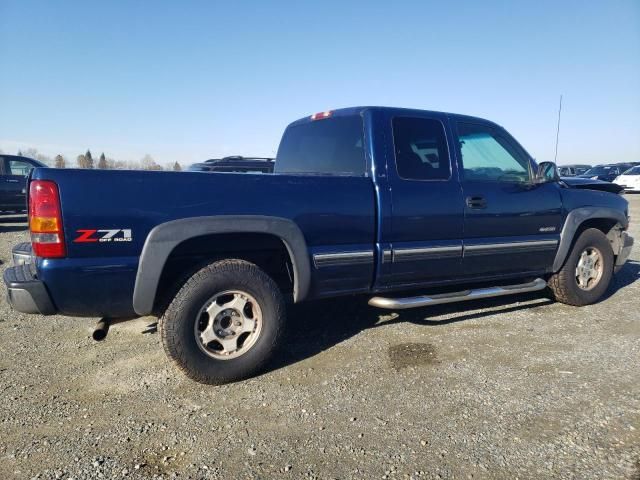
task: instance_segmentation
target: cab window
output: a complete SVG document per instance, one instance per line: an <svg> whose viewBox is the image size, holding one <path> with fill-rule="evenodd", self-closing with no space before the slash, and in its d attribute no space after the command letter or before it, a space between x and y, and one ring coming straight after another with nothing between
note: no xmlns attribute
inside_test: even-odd
<svg viewBox="0 0 640 480"><path fill-rule="evenodd" d="M5 169L6 175L27 176L34 167L31 163L24 161L5 158Z"/></svg>
<svg viewBox="0 0 640 480"><path fill-rule="evenodd" d="M393 137L397 172L400 177L407 180L446 180L451 177L450 162L444 128L440 121L432 119L408 117L395 117L393 121Z"/></svg>
<svg viewBox="0 0 640 480"><path fill-rule="evenodd" d="M528 182L530 178L530 165L528 157L511 143L507 138L495 129L488 126L468 123L458 123L459 144L463 168L464 179L468 181L514 182Z"/></svg>

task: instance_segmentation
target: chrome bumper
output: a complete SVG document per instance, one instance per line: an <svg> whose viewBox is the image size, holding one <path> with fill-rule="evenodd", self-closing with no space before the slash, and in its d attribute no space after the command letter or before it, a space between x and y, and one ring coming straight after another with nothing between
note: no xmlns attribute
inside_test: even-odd
<svg viewBox="0 0 640 480"><path fill-rule="evenodd" d="M56 313L56 309L43 282L37 279L28 264L23 264L8 268L4 271L3 278L7 291L7 299L9 304L16 310L23 313L34 314L51 315Z"/></svg>

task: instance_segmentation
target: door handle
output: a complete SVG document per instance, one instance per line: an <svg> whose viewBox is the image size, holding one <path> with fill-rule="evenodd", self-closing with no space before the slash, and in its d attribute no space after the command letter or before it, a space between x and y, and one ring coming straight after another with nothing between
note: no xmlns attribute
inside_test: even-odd
<svg viewBox="0 0 640 480"><path fill-rule="evenodd" d="M16 179L7 179L6 182L11 183L17 183L20 181Z"/></svg>
<svg viewBox="0 0 640 480"><path fill-rule="evenodd" d="M480 196L470 196L466 198L466 204L469 208L480 209L486 208L487 204L487 203L484 197Z"/></svg>

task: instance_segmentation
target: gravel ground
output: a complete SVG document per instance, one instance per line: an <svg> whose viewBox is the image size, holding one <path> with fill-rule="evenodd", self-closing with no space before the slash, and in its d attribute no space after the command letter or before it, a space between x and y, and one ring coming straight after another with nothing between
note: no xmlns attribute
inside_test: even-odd
<svg viewBox="0 0 640 480"><path fill-rule="evenodd" d="M187 380L165 359L152 317L113 326L106 342L96 343L89 338L95 321L85 319L29 316L11 311L4 298L0 302L0 478L336 478L517 478L640 479L640 281L640 248L636 248L629 263L616 277L606 299L591 307L573 308L533 295L391 313L370 309L363 298L316 303L291 309L288 348L267 373L252 380L220 387L206 387ZM10 246L27 238L23 216L0 217L0 269L10 264ZM633 219L640 218L640 196L631 197ZM630 230L640 239L637 220Z"/></svg>

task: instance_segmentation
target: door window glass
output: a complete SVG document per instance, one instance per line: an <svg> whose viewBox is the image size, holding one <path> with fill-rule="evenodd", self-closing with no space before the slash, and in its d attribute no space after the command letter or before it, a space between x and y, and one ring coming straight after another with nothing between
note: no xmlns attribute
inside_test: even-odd
<svg viewBox="0 0 640 480"><path fill-rule="evenodd" d="M526 182L530 180L529 161L526 156L521 154L502 136L490 128L482 125L468 124L458 124L460 147L464 176L465 180L482 181Z"/></svg>
<svg viewBox="0 0 640 480"><path fill-rule="evenodd" d="M450 163L444 129L441 122L433 119L406 117L395 117L393 121L393 133L396 163L398 175L403 179L416 180L447 180L450 176Z"/></svg>
<svg viewBox="0 0 640 480"><path fill-rule="evenodd" d="M23 161L15 160L9 160L9 174L14 175L27 176L34 166L29 163Z"/></svg>

